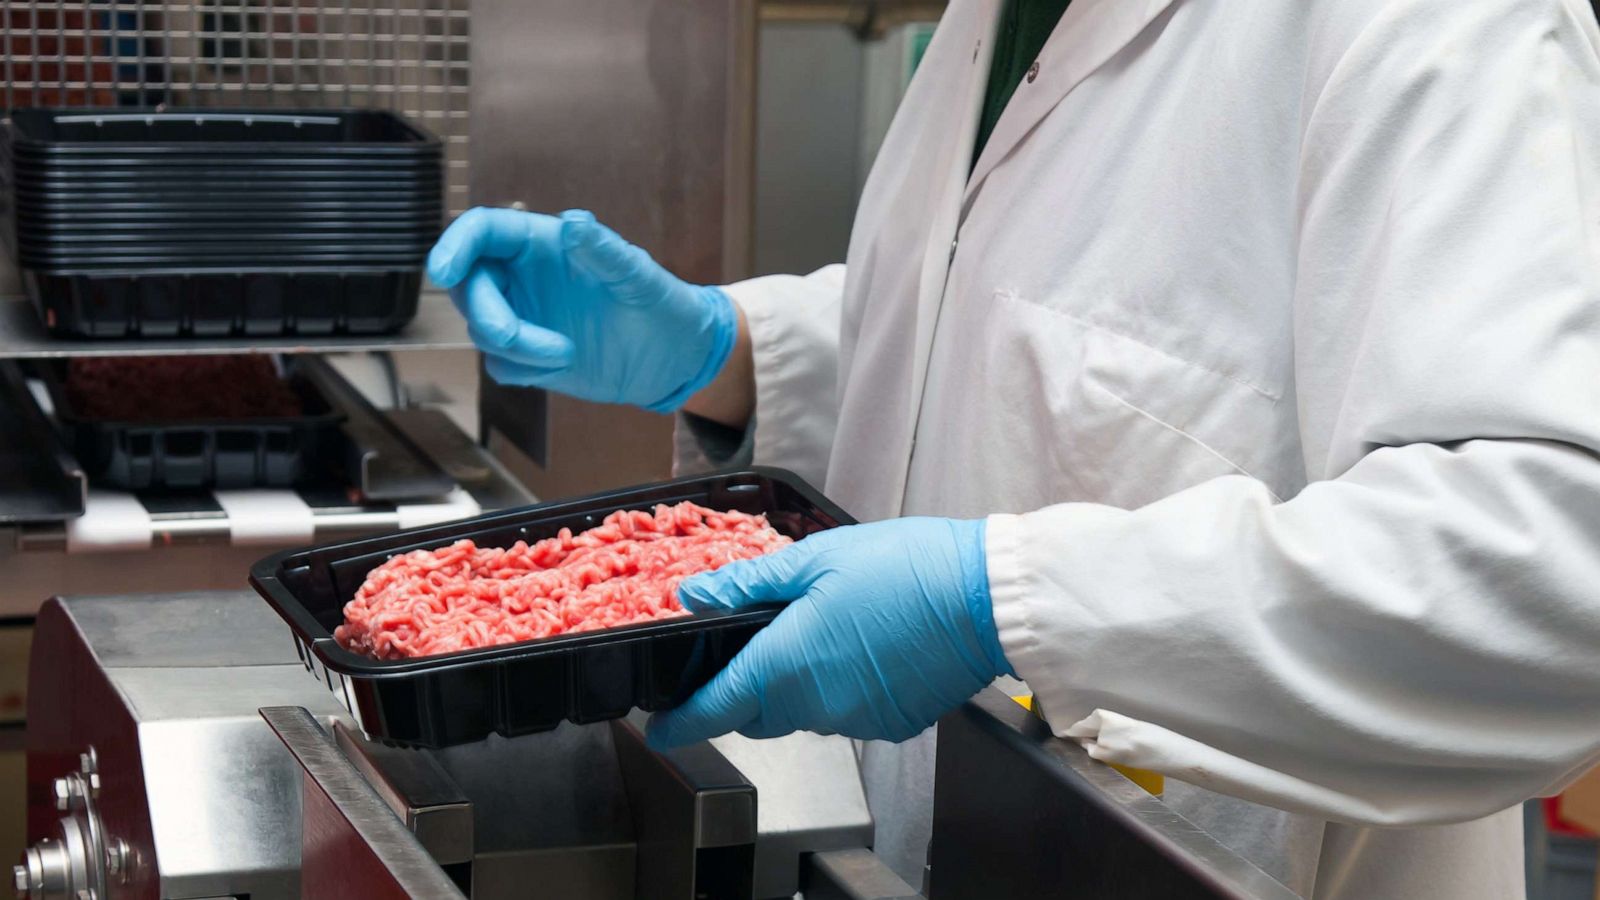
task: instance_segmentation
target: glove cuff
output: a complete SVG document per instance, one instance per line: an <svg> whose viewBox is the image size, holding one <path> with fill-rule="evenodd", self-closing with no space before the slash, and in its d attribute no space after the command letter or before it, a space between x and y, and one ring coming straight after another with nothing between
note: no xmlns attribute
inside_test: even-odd
<svg viewBox="0 0 1600 900"><path fill-rule="evenodd" d="M700 293L708 310L707 319L702 328L710 335L711 347L700 369L686 382L662 400L643 406L650 411L664 414L676 412L695 394L713 381L725 366L732 353L738 335L738 315L732 299L720 288L708 286L693 286L689 289Z"/></svg>
<svg viewBox="0 0 1600 900"><path fill-rule="evenodd" d="M966 589L965 593L970 619L979 642L995 674L1016 677L1013 667L1005 657L994 616L993 605L989 584L986 548L986 518L962 523L969 527L960 551Z"/></svg>

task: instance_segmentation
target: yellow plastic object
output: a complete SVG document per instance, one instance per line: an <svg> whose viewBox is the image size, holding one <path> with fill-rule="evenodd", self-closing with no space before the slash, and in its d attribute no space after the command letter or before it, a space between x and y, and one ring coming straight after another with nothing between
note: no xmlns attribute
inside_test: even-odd
<svg viewBox="0 0 1600 900"><path fill-rule="evenodd" d="M1113 768L1131 781L1151 794L1160 797L1164 790L1164 776L1159 773L1113 764L1108 764ZM1015 701L1031 712L1036 712L1033 704L1031 695L1012 697Z"/></svg>

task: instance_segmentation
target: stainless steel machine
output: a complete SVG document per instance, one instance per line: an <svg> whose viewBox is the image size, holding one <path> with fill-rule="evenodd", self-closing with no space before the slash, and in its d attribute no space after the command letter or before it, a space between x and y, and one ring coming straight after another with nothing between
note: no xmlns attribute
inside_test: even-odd
<svg viewBox="0 0 1600 900"><path fill-rule="evenodd" d="M633 898L637 883L684 888L661 896L695 897L691 887L733 881L742 891L711 890L708 896L792 896L797 890L801 854L870 844L871 827L852 749L841 740L805 735L763 746L737 738L661 757L644 748L636 719L432 751L387 747L365 740L327 686L309 675L279 618L253 594L227 592L53 600L39 614L30 679L30 839L36 841L16 875L21 897L78 899L87 890L96 898L372 897L346 829L353 820L369 835L387 833L434 868L419 884L446 885L471 897L536 897L544 884L558 897Z"/></svg>
<svg viewBox="0 0 1600 900"><path fill-rule="evenodd" d="M762 743L733 736L658 755L643 744L641 717L436 750L389 747L365 739L327 685L308 674L281 621L252 593L204 592L55 599L41 610L33 649L28 734L29 850L14 874L18 896L32 900L463 897L658 898L857 898L1142 897L1289 898L1294 895L1118 774L1093 762L1001 693L990 691L941 724L935 830L926 885L908 885L871 854L872 829L852 745L843 739L804 734Z"/></svg>

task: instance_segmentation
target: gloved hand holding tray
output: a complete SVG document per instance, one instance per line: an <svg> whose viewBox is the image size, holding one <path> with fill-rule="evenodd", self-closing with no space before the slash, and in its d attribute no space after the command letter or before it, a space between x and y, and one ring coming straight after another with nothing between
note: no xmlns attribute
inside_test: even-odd
<svg viewBox="0 0 1600 900"><path fill-rule="evenodd" d="M414 634L401 628L399 643L371 629L386 611L367 617L362 603L347 607L351 600L406 587L391 580L406 576L407 560L389 560L419 551L418 561L459 560L466 539L497 566L506 557L481 548L511 548L519 542L536 546L520 553L549 553L560 541L539 547L536 542L594 528L618 510L646 512L687 502L712 511L763 516L782 539L766 539L742 516L727 517L718 528L743 529L750 553L854 521L790 472L756 468L633 488L385 536L272 555L252 568L250 582L289 624L306 668L330 686L372 736L399 743L439 747L479 740L494 732L509 736L553 728L562 721L593 722L619 717L636 707L652 712L679 704L720 669L779 611L774 607L694 615L645 608L639 623L564 632L513 643L495 643L481 635L462 642L458 634L441 643L409 643ZM408 655L453 646L469 647L440 655ZM516 637L508 631L493 640Z"/></svg>

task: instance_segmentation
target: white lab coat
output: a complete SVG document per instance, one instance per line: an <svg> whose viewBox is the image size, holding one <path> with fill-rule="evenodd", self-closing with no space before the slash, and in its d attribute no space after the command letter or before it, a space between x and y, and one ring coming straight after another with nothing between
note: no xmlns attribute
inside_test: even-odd
<svg viewBox="0 0 1600 900"><path fill-rule="evenodd" d="M1082 741L1096 757L1172 775L1170 801L1308 897L1468 900L1522 896L1519 800L1555 791L1600 759L1600 35L1583 0L1076 0L967 174L1000 0L952 2L881 151L861 202L846 269L759 279L730 287L750 321L756 364L755 460L801 472L858 517L988 515L988 565L1002 645L1060 735ZM865 761L883 849L910 875L926 843L929 735L898 747L870 744Z"/></svg>

